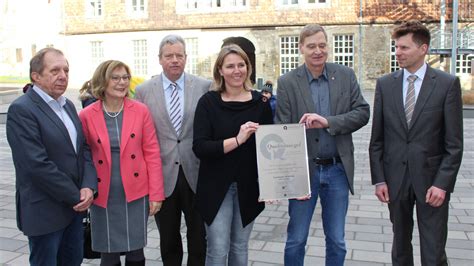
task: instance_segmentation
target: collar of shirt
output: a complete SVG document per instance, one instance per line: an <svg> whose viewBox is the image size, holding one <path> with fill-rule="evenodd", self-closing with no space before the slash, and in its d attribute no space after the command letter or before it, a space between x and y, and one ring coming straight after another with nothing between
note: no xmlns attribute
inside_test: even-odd
<svg viewBox="0 0 474 266"><path fill-rule="evenodd" d="M406 97L408 89L409 81L408 82L408 77L413 74L417 76L417 78L414 83L415 95L415 101L418 97L419 93L420 92L423 80L426 73L427 68L427 64L425 62L415 73L411 73L405 69L403 69L403 92L402 90L403 96L403 102L405 106L406 101Z"/></svg>
<svg viewBox="0 0 474 266"><path fill-rule="evenodd" d="M61 95L57 100L54 99L48 94L43 90L40 88L35 84L34 85L32 88L45 102L49 104L53 101L54 101L62 107L66 104L66 99L65 97Z"/></svg>
<svg viewBox="0 0 474 266"><path fill-rule="evenodd" d="M178 87L178 91L184 89L185 77L184 71L182 74L175 83L176 83ZM170 90L170 86L173 82L168 79L164 73L163 73L162 77L163 83L163 88L166 90Z"/></svg>
<svg viewBox="0 0 474 266"><path fill-rule="evenodd" d="M427 68L427 64L425 63L414 73L410 73L408 70L404 69L403 68L403 73L404 81L408 82L407 80L409 76L414 74L415 75L417 76L417 81L416 79L415 83L420 82L423 80L426 73Z"/></svg>
<svg viewBox="0 0 474 266"><path fill-rule="evenodd" d="M328 80L327 76L326 65L324 66L322 74L318 77L313 77L312 73L309 70L306 65L307 64L304 64L304 68L306 72L307 75L308 83L312 83L310 82L315 79L319 79L321 77L326 78L324 79Z"/></svg>

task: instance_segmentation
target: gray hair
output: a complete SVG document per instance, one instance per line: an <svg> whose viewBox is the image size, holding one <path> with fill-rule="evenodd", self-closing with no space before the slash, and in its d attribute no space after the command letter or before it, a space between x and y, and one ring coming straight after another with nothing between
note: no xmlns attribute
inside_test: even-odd
<svg viewBox="0 0 474 266"><path fill-rule="evenodd" d="M323 27L318 24L309 24L305 26L301 31L299 39L299 43L302 44L304 43L305 38L313 35L319 32L322 32L324 35L327 42L328 40L327 34Z"/></svg>
<svg viewBox="0 0 474 266"><path fill-rule="evenodd" d="M177 43L181 43L183 45L185 56L186 54L186 47L184 39L181 36L173 34L172 34L165 36L160 43L159 48L159 56L161 59L163 47L167 44L172 45Z"/></svg>

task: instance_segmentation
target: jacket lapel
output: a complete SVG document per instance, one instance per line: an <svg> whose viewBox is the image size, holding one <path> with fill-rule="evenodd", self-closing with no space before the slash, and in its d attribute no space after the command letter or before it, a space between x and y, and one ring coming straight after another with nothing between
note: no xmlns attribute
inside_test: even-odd
<svg viewBox="0 0 474 266"><path fill-rule="evenodd" d="M40 110L53 122L53 124L57 126L59 130L66 139L66 141L70 144L70 148L74 150L69 134L66 127L62 121L58 116L52 109L34 90L35 89L30 89L26 92L30 97L37 105Z"/></svg>
<svg viewBox="0 0 474 266"><path fill-rule="evenodd" d="M422 84L418 97L416 100L416 102L413 114L410 128L413 128L413 126L416 122L422 111L422 110L426 103L432 93L436 83L436 75L428 65Z"/></svg>
<svg viewBox="0 0 474 266"><path fill-rule="evenodd" d="M137 134L142 134L142 132L133 132L134 126L135 121L137 116L135 111L133 108L134 103L130 100L127 98L125 98L124 101L123 117L120 148L121 154L125 154L123 152L130 138L134 138L132 136L133 133L135 138Z"/></svg>
<svg viewBox="0 0 474 266"><path fill-rule="evenodd" d="M298 78L296 80L298 86L297 87L299 90L301 95L300 99L302 99L307 111L310 112L315 112L315 106L313 101L312 98L306 72L304 65L303 65L298 68L297 73Z"/></svg>
<svg viewBox="0 0 474 266"><path fill-rule="evenodd" d="M392 74L393 81L391 87L392 96L394 107L395 105L395 110L399 117L401 123L406 131L408 130L408 127L406 119L404 106L403 99L403 70L400 70Z"/></svg>
<svg viewBox="0 0 474 266"><path fill-rule="evenodd" d="M183 89L184 101L183 111L182 126L180 133L180 135L181 135L189 129L186 128L190 125L188 125L187 120L189 119L188 115L187 108L189 108L194 105L192 105L192 101L197 100L199 99L194 99L193 95L194 89L194 85L193 87L194 82L192 80L192 76L188 75L185 74L185 88L181 88ZM192 120L191 122L190 124L192 124Z"/></svg>
<svg viewBox="0 0 474 266"><path fill-rule="evenodd" d="M103 150L103 154L106 154L107 165L111 165L111 153L110 142L108 132L106 125L105 119L102 108L102 101L100 100L92 104L92 109L94 112L94 114L91 118L92 123L93 123L96 134L99 138L96 140L91 140L99 142L100 139L100 145Z"/></svg>
<svg viewBox="0 0 474 266"><path fill-rule="evenodd" d="M328 80L329 87L330 109L330 114L333 115L339 114L337 112L337 107L339 96L341 93L341 87L337 78L337 70L332 68L331 64L327 64L325 65L326 69L326 72Z"/></svg>

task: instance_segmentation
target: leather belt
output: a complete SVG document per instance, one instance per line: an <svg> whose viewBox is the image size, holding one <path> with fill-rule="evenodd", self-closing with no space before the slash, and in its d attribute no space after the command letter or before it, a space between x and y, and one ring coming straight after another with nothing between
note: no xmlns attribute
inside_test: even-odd
<svg viewBox="0 0 474 266"><path fill-rule="evenodd" d="M333 165L342 162L340 157L338 155L337 157L327 158L317 158L313 159L314 162L319 165Z"/></svg>

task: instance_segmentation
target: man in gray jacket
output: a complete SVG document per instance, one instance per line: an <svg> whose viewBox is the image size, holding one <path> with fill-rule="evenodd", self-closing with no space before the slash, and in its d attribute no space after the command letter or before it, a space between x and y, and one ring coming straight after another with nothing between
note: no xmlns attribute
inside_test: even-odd
<svg viewBox="0 0 474 266"><path fill-rule="evenodd" d="M346 253L344 236L345 230L345 219L348 207L348 195L350 190L353 194L354 164L354 149L352 139L352 133L368 123L369 117L369 107L362 95L353 70L345 66L326 62L328 54L327 34L321 26L313 24L305 26L300 33L299 48L304 58L304 64L280 77L278 81L278 98L276 112L276 123L305 123L307 130L307 141L311 189L311 195L307 197L298 199L291 199L289 203L289 211L290 219L287 230L288 235L285 250L285 265L303 265L306 245L310 225L318 197L321 199L323 225L326 241L326 265L343 265Z"/></svg>
<svg viewBox="0 0 474 266"><path fill-rule="evenodd" d="M155 217L160 234L160 244L162 258L164 265L182 265L183 251L180 231L181 219L181 214L183 211L187 228L188 260L187 265L204 265L206 252L205 231L202 219L194 207L194 198L197 183L199 163L192 150L194 112L199 99L211 86L212 82L184 72L186 61L185 41L182 37L175 35L168 35L160 42L159 61L163 69L163 73L152 78L137 87L136 92L136 99L146 104L149 108L153 117L160 146L166 198L160 211Z"/></svg>

